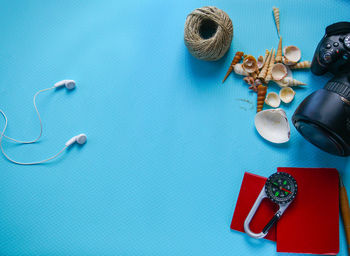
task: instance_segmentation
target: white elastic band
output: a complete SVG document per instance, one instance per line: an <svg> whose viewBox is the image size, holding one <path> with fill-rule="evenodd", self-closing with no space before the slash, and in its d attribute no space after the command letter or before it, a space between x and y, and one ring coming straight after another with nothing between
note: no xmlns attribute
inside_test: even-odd
<svg viewBox="0 0 350 256"><path fill-rule="evenodd" d="M31 141L23 141L14 139L4 134L3 133L3 137L4 137L10 140L18 143L27 144L31 144L36 142L41 138L43 130L43 127L41 117L37 108L36 103L36 98L40 93L57 88L55 87L51 87L49 88L48 88L40 90L36 93L35 94L33 98L33 104L39 120L40 124L40 132L39 136L35 139ZM4 114L3 111L2 113Z"/></svg>
<svg viewBox="0 0 350 256"><path fill-rule="evenodd" d="M5 153L3 148L2 145L2 139L6 130L7 126L7 117L4 112L0 109L0 113L1 113L5 120L5 124L4 128L1 133L0 138L0 147L3 154L8 160L16 164L23 165L34 165L44 163L49 161L57 157L63 152L65 151L65 149L69 146L66 146L53 156L44 160L39 161L35 162L26 162L28 163L23 162L19 162L12 159ZM39 118L40 119L39 113L37 111ZM47 90L46 88L45 90ZM36 106L35 107L36 109Z"/></svg>

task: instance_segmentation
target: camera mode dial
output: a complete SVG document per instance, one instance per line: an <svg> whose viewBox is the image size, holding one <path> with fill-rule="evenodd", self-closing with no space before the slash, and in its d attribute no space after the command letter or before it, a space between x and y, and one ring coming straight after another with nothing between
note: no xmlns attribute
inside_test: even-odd
<svg viewBox="0 0 350 256"><path fill-rule="evenodd" d="M348 34L344 39L344 46L348 49L350 50L350 34Z"/></svg>

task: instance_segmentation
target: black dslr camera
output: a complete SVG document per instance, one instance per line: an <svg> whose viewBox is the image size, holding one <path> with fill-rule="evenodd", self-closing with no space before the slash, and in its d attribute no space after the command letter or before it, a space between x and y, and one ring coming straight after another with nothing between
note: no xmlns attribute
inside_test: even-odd
<svg viewBox="0 0 350 256"><path fill-rule="evenodd" d="M350 22L340 22L331 25L326 28L326 33L316 49L311 66L311 71L316 75L322 75L329 71L335 75L325 86L323 89L318 90L307 97L299 106L292 117L292 121L297 130L301 133L303 137L316 146L325 151L332 154L342 156L346 156L350 155Z"/></svg>

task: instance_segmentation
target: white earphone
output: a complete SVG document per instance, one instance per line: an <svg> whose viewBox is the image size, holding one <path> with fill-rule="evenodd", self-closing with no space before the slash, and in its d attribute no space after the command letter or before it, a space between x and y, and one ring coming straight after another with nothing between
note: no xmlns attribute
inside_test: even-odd
<svg viewBox="0 0 350 256"><path fill-rule="evenodd" d="M37 95L43 92L61 87L65 86L66 88L70 90L75 88L76 84L74 80L63 80L58 82L52 87L38 91L33 98L33 104L37 114L40 124L40 132L39 136L35 139L31 141L25 141L17 140L7 136L4 134L6 130L7 126L7 121L8 123L7 117L1 109L0 112L5 120L5 124L4 128L1 133L0 138L0 148L3 155L10 161L16 164L23 165L32 165L39 164L50 161L58 156L70 146L76 143L81 145L85 144L87 140L87 136L83 133L73 137L66 142L64 148L59 151L58 153L51 157L40 161L34 162L22 162L16 161L10 158L5 152L2 146L2 138L6 138L17 143L26 144L31 144L36 142L41 138L43 128L41 118L36 105L36 99Z"/></svg>
<svg viewBox="0 0 350 256"><path fill-rule="evenodd" d="M87 136L83 133L73 137L65 143L65 146L69 147L70 146L76 142L77 143L81 145L85 144L87 140Z"/></svg>
<svg viewBox="0 0 350 256"><path fill-rule="evenodd" d="M74 89L76 84L74 80L63 80L58 82L53 86L56 88L64 86L68 89Z"/></svg>

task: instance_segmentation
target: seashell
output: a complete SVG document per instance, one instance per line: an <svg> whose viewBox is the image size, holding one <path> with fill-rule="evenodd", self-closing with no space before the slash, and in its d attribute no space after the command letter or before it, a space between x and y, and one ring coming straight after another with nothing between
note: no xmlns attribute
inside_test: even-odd
<svg viewBox="0 0 350 256"><path fill-rule="evenodd" d="M302 82L287 76L283 80L279 81L275 81L279 86L284 87L293 86L306 85L306 84Z"/></svg>
<svg viewBox="0 0 350 256"><path fill-rule="evenodd" d="M263 79L261 80L265 80L265 78L267 74L268 68L272 55L272 49L268 56L263 67L258 76L258 78Z"/></svg>
<svg viewBox="0 0 350 256"><path fill-rule="evenodd" d="M255 83L257 86L262 85L262 83L260 79L257 79L256 78Z"/></svg>
<svg viewBox="0 0 350 256"><path fill-rule="evenodd" d="M235 55L227 72L222 82L223 84L224 82L232 71L234 67L235 64L239 63L242 58L242 57L244 53L237 51Z"/></svg>
<svg viewBox="0 0 350 256"><path fill-rule="evenodd" d="M273 49L272 55L269 65L267 73L265 80L265 83L267 83L267 85L272 78L272 70L274 66L275 60L275 49Z"/></svg>
<svg viewBox="0 0 350 256"><path fill-rule="evenodd" d="M311 66L311 62L309 61L304 61L300 62L292 66L289 67L292 69L303 69L310 68Z"/></svg>
<svg viewBox="0 0 350 256"><path fill-rule="evenodd" d="M285 60L284 64L289 65L293 65L297 63L300 60L301 56L301 52L299 48L295 46L287 46L283 48L283 53ZM293 63L294 64L289 64L289 63Z"/></svg>
<svg viewBox="0 0 350 256"><path fill-rule="evenodd" d="M291 88L289 87L285 87L280 90L279 95L280 99L285 103L289 103L294 99L295 93L295 91Z"/></svg>
<svg viewBox="0 0 350 256"><path fill-rule="evenodd" d="M268 57L270 53L270 52L267 48L265 51L264 62L264 64L265 64ZM263 66L264 66L265 65L263 65Z"/></svg>
<svg viewBox="0 0 350 256"><path fill-rule="evenodd" d="M256 114L254 124L255 122L255 127L258 132L264 139L273 143L284 143L289 141L290 137L290 128L288 120L285 113L282 109L278 108L279 109L270 109L262 111Z"/></svg>
<svg viewBox="0 0 350 256"><path fill-rule="evenodd" d="M282 59L282 63L288 66L296 65L297 63L296 62L292 62L288 60L288 59L283 56Z"/></svg>
<svg viewBox="0 0 350 256"><path fill-rule="evenodd" d="M293 78L293 75L291 69L290 70L289 66L285 66L287 70L287 76L285 77Z"/></svg>
<svg viewBox="0 0 350 256"><path fill-rule="evenodd" d="M283 79L279 81L275 81L274 79L275 84L276 82L280 87L284 87L288 86L288 81L291 79L293 79L293 77L291 69L290 70L289 66L285 66L287 70L287 76Z"/></svg>
<svg viewBox="0 0 350 256"><path fill-rule="evenodd" d="M255 92L257 92L257 87L254 83L253 85L249 86L249 89Z"/></svg>
<svg viewBox="0 0 350 256"><path fill-rule="evenodd" d="M267 90L267 87L263 85L260 84L258 87L257 94L257 112L260 112L261 111L263 107L266 94Z"/></svg>
<svg viewBox="0 0 350 256"><path fill-rule="evenodd" d="M279 16L280 16L279 12L279 8L275 7L273 7L273 12L276 26L278 34L279 36L280 34L280 20Z"/></svg>
<svg viewBox="0 0 350 256"><path fill-rule="evenodd" d="M257 70L254 72L249 74L249 76L254 78L255 79L258 77L259 73L259 71Z"/></svg>
<svg viewBox="0 0 350 256"><path fill-rule="evenodd" d="M243 79L247 84L252 85L254 84L254 78L249 76L245 77Z"/></svg>
<svg viewBox="0 0 350 256"><path fill-rule="evenodd" d="M282 61L282 37L280 37L280 38L277 51L276 57L276 61L277 63L281 63Z"/></svg>
<svg viewBox="0 0 350 256"><path fill-rule="evenodd" d="M265 58L263 56L259 56L257 60L257 66L259 70L262 68L265 62Z"/></svg>
<svg viewBox="0 0 350 256"><path fill-rule="evenodd" d="M239 75L247 76L250 74L244 70L242 66L243 65L239 63L235 65L234 66L234 72Z"/></svg>
<svg viewBox="0 0 350 256"><path fill-rule="evenodd" d="M273 66L272 70L272 74L271 74L274 81L279 81L286 77L288 73L287 68L281 63L277 63Z"/></svg>
<svg viewBox="0 0 350 256"><path fill-rule="evenodd" d="M248 55L243 59L243 63L242 65L243 69L249 73L252 73L256 71L257 69L257 60L252 55Z"/></svg>
<svg viewBox="0 0 350 256"><path fill-rule="evenodd" d="M281 100L278 94L274 92L269 92L271 93L268 93L265 99L265 103L270 106L274 108L275 108L279 107Z"/></svg>

